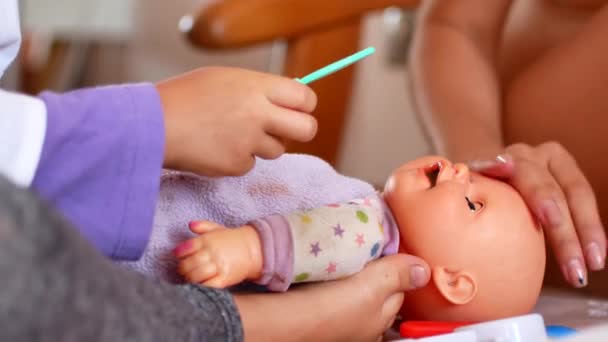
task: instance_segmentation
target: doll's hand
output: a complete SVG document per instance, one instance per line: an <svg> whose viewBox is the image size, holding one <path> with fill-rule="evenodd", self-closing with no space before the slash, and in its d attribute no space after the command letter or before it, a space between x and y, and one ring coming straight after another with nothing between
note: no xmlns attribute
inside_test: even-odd
<svg viewBox="0 0 608 342"><path fill-rule="evenodd" d="M261 244L254 228L247 226L232 229L210 222L203 221L191 224L191 230L195 233L202 235L187 241L175 248L174 253L179 259L178 272L189 282L202 284L209 287L224 288L237 284L248 279L252 280L260 277L262 269L262 257Z"/></svg>
<svg viewBox="0 0 608 342"><path fill-rule="evenodd" d="M475 161L470 163L471 169L495 177L505 179L518 190L532 211L541 223L558 261L565 279L575 287L585 286L587 282L587 272L583 255L583 250L590 270L600 270L604 268L606 256L606 237L600 218L594 193L589 183L571 155L558 143L546 143L534 147L523 144L517 144L507 147L504 154L491 161Z"/></svg>
<svg viewBox="0 0 608 342"><path fill-rule="evenodd" d="M317 124L313 116L309 115L316 106L316 96L310 88L288 78L236 68L207 67L161 82L157 85L164 111L166 139L164 166L168 168L193 172L207 176L234 176L244 174L253 167L256 156L266 159L275 159L285 152L285 142L291 140L306 142L311 140L316 134Z"/></svg>

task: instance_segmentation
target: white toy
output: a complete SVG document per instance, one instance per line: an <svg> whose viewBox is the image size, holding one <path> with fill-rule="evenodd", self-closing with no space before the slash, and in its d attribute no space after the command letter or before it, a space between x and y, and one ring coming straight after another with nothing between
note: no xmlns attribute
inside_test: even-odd
<svg viewBox="0 0 608 342"><path fill-rule="evenodd" d="M537 314L530 314L528 315L469 325L458 328L452 333L419 339L403 339L398 341L419 342L543 342L550 341L547 335L544 321L541 315Z"/></svg>

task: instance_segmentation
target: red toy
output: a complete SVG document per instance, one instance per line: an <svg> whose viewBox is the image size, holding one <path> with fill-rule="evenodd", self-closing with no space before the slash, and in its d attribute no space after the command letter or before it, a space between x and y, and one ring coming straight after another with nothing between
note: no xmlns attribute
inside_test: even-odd
<svg viewBox="0 0 608 342"><path fill-rule="evenodd" d="M421 338L444 334L451 333L457 328L467 325L475 324L477 322L469 322L447 321L442 322L436 321L405 321L400 326L400 335L404 338Z"/></svg>

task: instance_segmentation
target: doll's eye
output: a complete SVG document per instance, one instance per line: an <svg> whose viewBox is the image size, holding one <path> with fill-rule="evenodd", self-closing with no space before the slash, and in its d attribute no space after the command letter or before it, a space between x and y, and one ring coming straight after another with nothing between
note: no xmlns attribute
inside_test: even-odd
<svg viewBox="0 0 608 342"><path fill-rule="evenodd" d="M476 212L482 209L483 208L483 204L480 202L473 202L467 197L465 197L469 210L473 212Z"/></svg>

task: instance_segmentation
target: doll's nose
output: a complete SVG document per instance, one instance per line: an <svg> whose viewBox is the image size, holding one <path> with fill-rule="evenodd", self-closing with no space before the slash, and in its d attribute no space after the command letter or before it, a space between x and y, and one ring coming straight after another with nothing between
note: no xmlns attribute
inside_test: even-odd
<svg viewBox="0 0 608 342"><path fill-rule="evenodd" d="M460 182L467 184L470 182L470 171L467 165L460 163L453 165L454 173L454 177Z"/></svg>

